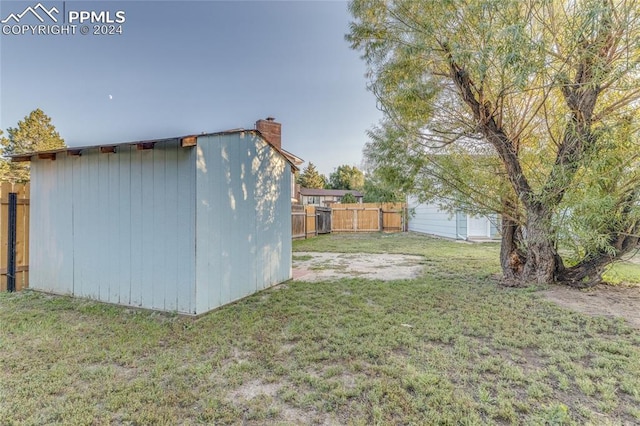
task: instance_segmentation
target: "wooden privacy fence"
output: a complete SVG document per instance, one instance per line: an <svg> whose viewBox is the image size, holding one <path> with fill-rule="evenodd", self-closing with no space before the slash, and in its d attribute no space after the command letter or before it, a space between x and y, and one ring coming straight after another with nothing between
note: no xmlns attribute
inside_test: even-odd
<svg viewBox="0 0 640 426"><path fill-rule="evenodd" d="M364 203L360 204L337 204L332 207L332 231L337 232L372 232L376 231L393 232L400 232L405 230L404 226L405 220L405 207L403 203Z"/></svg>
<svg viewBox="0 0 640 426"><path fill-rule="evenodd" d="M331 208L325 207L308 206L296 205L292 205L292 239L303 239L312 237L321 234L331 233Z"/></svg>
<svg viewBox="0 0 640 426"><path fill-rule="evenodd" d="M292 235L294 239L309 238L320 234L332 232L374 232L378 231L391 232L400 232L405 231L406 207L404 203L369 203L357 204L335 204L331 207L302 206L298 205L292 206Z"/></svg>
<svg viewBox="0 0 640 426"><path fill-rule="evenodd" d="M29 231L29 184L13 184L5 182L0 185L0 291L18 291L28 287Z"/></svg>
<svg viewBox="0 0 640 426"><path fill-rule="evenodd" d="M292 227L292 238L295 239L306 238L306 217L305 206L299 205L292 205L292 215L291 219Z"/></svg>

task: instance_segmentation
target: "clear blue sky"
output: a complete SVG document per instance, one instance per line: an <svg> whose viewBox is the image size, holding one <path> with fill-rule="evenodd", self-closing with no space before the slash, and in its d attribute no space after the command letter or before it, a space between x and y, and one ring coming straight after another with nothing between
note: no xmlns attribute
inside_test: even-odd
<svg viewBox="0 0 640 426"><path fill-rule="evenodd" d="M362 148L367 139L365 132L381 118L373 95L366 90L365 64L344 39L350 19L346 1L272 1L150 1L116 2L40 1L47 10L59 9L58 19L68 18L69 11L109 11L113 20L117 11L124 11L126 19L122 26L122 35L81 35L79 22L74 35L0 35L0 129L12 127L33 109L40 108L51 117L55 126L70 147L159 138L242 127L251 129L257 119L272 116L283 125L283 148L318 166L319 170L327 175L340 164L361 166ZM4 1L0 2L0 20L22 12L29 6L35 7L39 1ZM34 16L26 14L18 24L40 24ZM91 34L95 24L87 23Z"/></svg>

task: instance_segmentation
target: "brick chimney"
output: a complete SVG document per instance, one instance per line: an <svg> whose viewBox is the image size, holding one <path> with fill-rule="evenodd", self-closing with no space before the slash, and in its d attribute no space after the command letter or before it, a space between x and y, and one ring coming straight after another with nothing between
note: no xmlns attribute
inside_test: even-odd
<svg viewBox="0 0 640 426"><path fill-rule="evenodd" d="M276 122L273 117L267 117L266 119L262 119L258 120L255 124L256 129L262 134L265 139L279 150L281 149L281 123Z"/></svg>

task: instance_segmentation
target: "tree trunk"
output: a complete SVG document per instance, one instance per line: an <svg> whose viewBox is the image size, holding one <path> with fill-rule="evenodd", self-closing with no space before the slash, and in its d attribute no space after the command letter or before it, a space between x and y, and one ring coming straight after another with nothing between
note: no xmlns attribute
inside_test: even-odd
<svg viewBox="0 0 640 426"><path fill-rule="evenodd" d="M503 285L520 287L532 284L547 284L555 282L559 273L565 270L563 263L555 248L553 232L550 225L550 216L540 209L529 213L526 229L510 218L502 216L502 240L500 257L503 274Z"/></svg>
<svg viewBox="0 0 640 426"><path fill-rule="evenodd" d="M520 225L510 218L503 215L501 226L502 230L500 258L503 274L503 284L510 286L517 286L524 267L525 261L525 257L521 249L523 241L521 229Z"/></svg>
<svg viewBox="0 0 640 426"><path fill-rule="evenodd" d="M626 233L622 233L611 230L610 240L611 244L614 249L614 253L604 251L588 255L579 263L560 272L555 280L574 287L583 288L591 287L602 282L602 275L608 265L620 259L625 255L638 249L640 241L640 237L638 234L640 230L640 224L636 224ZM631 212L630 208L626 208L622 213L627 217Z"/></svg>
<svg viewBox="0 0 640 426"><path fill-rule="evenodd" d="M553 230L550 225L550 215L546 214L543 209L538 209L528 213L528 219L525 227L507 216L502 216L502 240L500 258L503 275L503 284L507 286L520 287L532 284L547 284L558 283L579 288L586 288L594 286L602 282L602 276L607 266L631 251L638 249L640 241L640 224L636 224L629 233L623 234L612 232L611 243L615 250L615 254L608 252L601 252L589 254L580 262L570 267L566 267L555 247Z"/></svg>
<svg viewBox="0 0 640 426"><path fill-rule="evenodd" d="M605 270L605 267L613 261L612 256L601 256L585 260L574 266L566 269L560 274L558 274L556 281L578 288L586 288L594 286L602 282L602 275Z"/></svg>

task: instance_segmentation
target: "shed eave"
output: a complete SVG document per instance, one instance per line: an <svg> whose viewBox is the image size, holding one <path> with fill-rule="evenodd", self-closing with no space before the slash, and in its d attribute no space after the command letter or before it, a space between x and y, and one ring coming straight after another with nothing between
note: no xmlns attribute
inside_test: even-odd
<svg viewBox="0 0 640 426"><path fill-rule="evenodd" d="M269 142L258 130L252 129L247 130L243 129L233 129L224 131L197 134L191 134L177 137L157 139L132 141L113 144L101 144L86 146L79 146L69 147L52 150L47 150L8 155L7 157L13 162L27 162L32 160L34 156L42 159L46 158L50 159L54 159L57 154L65 153L66 155L77 156L81 154L83 150L94 149L101 149L105 147L109 147L108 152L118 152L118 147L123 146L131 146L135 145L138 149L153 149L156 143L179 140L182 148L190 148L196 146L198 137L219 136L241 133L252 133L258 136L274 149L291 165L293 171L298 171L299 169L283 150L278 148Z"/></svg>

